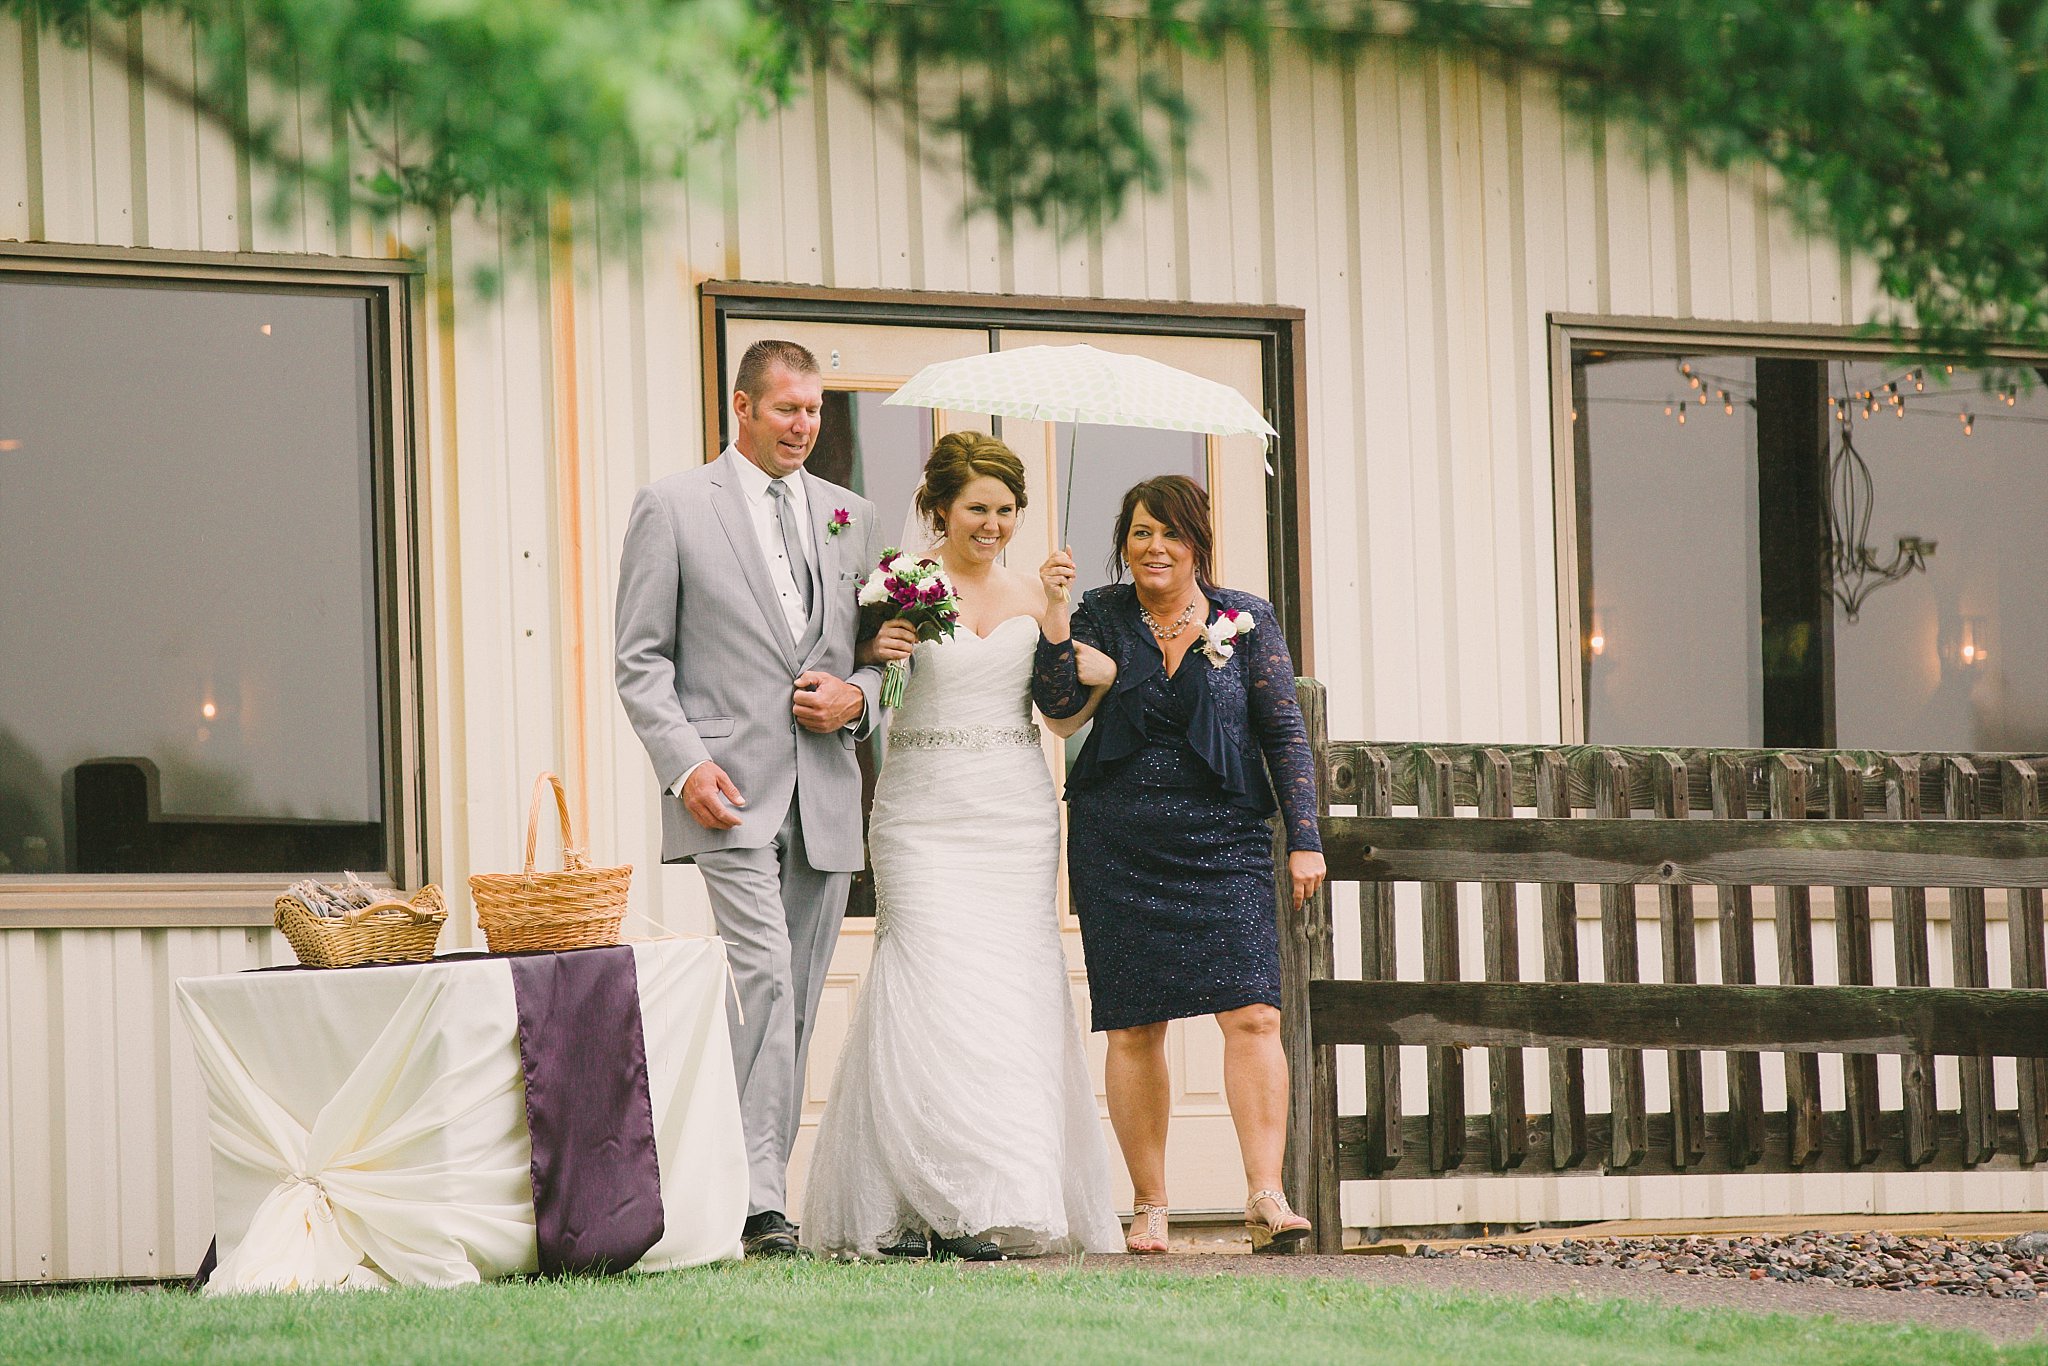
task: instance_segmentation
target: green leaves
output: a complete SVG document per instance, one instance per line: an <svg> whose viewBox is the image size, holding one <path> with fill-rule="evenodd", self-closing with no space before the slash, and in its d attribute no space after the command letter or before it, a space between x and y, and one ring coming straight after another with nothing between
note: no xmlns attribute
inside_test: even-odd
<svg viewBox="0 0 2048 1366"><path fill-rule="evenodd" d="M1258 57L1285 48L1337 63L1369 43L1472 58L1496 69L1545 75L1574 114L1637 128L1654 154L1722 169L1767 166L1777 173L1783 205L1804 225L1872 261L1896 309L1876 323L1920 328L1915 350L1980 359L1987 337L2048 341L2048 0L1523 0L1510 6L1478 0L919 0L0 0L0 12L23 12L77 40L117 49L126 39L120 19L144 7L186 17L201 37L206 83L190 91L146 61L144 75L231 129L256 157L375 214L481 207L517 233L543 233L565 199L612 227L636 220L641 182L683 177L693 149L833 72L912 131L923 155L965 166L970 210L1080 231L1114 216L1132 196L1161 188L1194 120L1177 69L1239 43ZM347 131L346 155L295 154L296 141L245 113L245 75L296 94L306 125Z"/></svg>
<svg viewBox="0 0 2048 1366"><path fill-rule="evenodd" d="M1653 149L1675 162L1693 157L1718 170L1765 164L1783 177L1782 203L1804 226L1875 262L1884 290L1900 307L1878 322L1898 333L1917 321L1911 350L1980 359L1988 340L2048 341L2048 71L2043 62L2048 4L1900 0L1775 4L1747 0L1593 3L1582 0L1534 0L1514 8L1417 0L1410 41L1553 76L1566 107L1589 119L1617 119L1640 128Z"/></svg>

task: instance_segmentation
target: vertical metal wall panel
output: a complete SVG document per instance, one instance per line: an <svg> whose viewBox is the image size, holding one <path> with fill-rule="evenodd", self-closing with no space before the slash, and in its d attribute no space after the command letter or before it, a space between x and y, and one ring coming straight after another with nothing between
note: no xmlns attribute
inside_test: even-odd
<svg viewBox="0 0 2048 1366"><path fill-rule="evenodd" d="M264 218L271 187L218 128L133 79L123 64L12 24L0 28L0 238L225 252L443 253L425 286L416 364L430 769L435 776L433 869L466 921L465 874L516 863L533 773L560 763L580 725L595 852L636 863L637 929L710 927L695 871L660 867L658 810L642 752L610 690L611 591L627 509L639 485L704 459L696 285L711 278L1303 306L1307 311L1313 619L1337 736L1556 742L1560 718L1546 316L1555 312L1609 312L1761 323L1858 323L1880 307L1873 270L1804 235L1769 207L1769 175L1649 168L1628 131L1570 125L1539 80L1504 82L1457 62L1366 55L1344 69L1281 54L1266 68L1243 51L1179 65L1174 79L1202 120L1164 188L1092 231L964 218L958 149L925 146L837 82L700 153L688 191L650 190L651 226L623 242L578 228L567 291L535 276L532 245L510 245L490 223L458 216L441 239L416 216L380 225L301 192L292 224ZM204 1105L169 983L289 957L269 931L198 929L0 931L0 1279L179 1274L195 1265L211 1224ZM1589 1218L1670 1210L2040 1204L2048 1177L1445 1181L1351 1185L1346 1218L1366 1224ZM324 156L330 142L295 92L252 91L252 107L283 118L290 148ZM195 69L190 32L154 14L139 21L150 60L176 73ZM559 525L561 442L575 440L582 524ZM560 547L581 546L581 595L563 600ZM472 289L479 267L505 278L496 297ZM562 714L574 682L588 699L582 718ZM958 91L957 79L923 76L931 94ZM580 665L564 633L581 613Z"/></svg>
<svg viewBox="0 0 2048 1366"><path fill-rule="evenodd" d="M189 1276L211 1238L212 1218L204 1091L174 999L174 979L271 964L290 955L272 931L235 929L125 929L117 930L0 930L0 1156L0 1282Z"/></svg>

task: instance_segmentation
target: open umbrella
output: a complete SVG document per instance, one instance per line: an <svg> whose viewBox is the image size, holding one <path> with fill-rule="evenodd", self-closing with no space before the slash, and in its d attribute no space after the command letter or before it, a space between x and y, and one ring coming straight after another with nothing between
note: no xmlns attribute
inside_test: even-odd
<svg viewBox="0 0 2048 1366"><path fill-rule="evenodd" d="M1143 357L1080 345L1033 346L929 364L883 401L887 404L947 409L1037 421L1139 427L1220 435L1278 435L1269 423L1236 389ZM1071 504L1075 442L1070 433L1066 478L1067 498L1060 525L1064 536Z"/></svg>

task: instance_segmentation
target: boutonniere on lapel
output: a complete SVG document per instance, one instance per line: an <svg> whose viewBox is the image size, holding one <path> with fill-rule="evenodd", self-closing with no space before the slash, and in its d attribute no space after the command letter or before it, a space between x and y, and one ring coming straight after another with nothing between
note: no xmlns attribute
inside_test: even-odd
<svg viewBox="0 0 2048 1366"><path fill-rule="evenodd" d="M1214 668L1222 668L1235 652L1234 640L1250 633L1254 628L1254 621L1248 612L1226 609L1204 628L1204 638L1200 646Z"/></svg>
<svg viewBox="0 0 2048 1366"><path fill-rule="evenodd" d="M841 508L834 511L826 527L828 535L836 537L848 528L853 525L853 521L847 509Z"/></svg>

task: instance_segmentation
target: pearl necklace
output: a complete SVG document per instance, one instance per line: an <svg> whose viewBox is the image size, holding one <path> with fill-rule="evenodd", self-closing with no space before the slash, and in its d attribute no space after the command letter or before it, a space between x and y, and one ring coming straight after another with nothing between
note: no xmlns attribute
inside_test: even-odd
<svg viewBox="0 0 2048 1366"><path fill-rule="evenodd" d="M1199 598L1191 598L1170 627L1162 626L1158 619L1140 602L1139 607L1140 613L1148 628L1160 643L1168 642L1178 637L1190 624Z"/></svg>

